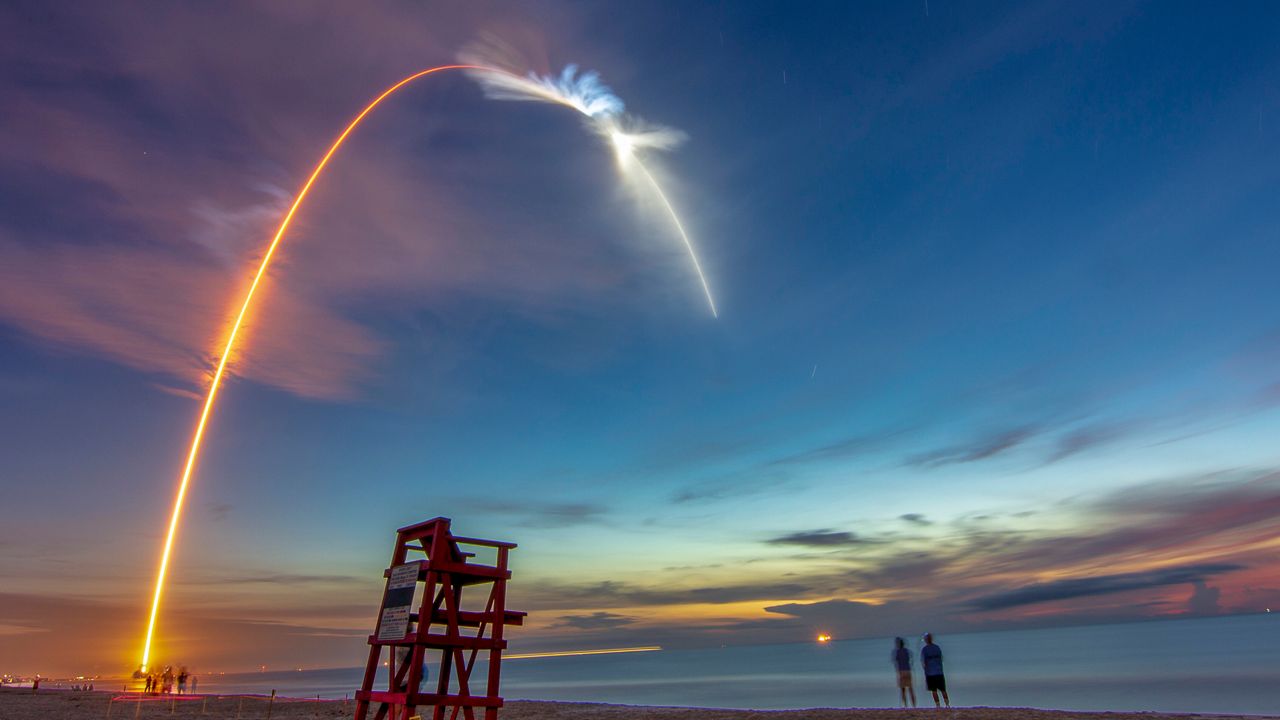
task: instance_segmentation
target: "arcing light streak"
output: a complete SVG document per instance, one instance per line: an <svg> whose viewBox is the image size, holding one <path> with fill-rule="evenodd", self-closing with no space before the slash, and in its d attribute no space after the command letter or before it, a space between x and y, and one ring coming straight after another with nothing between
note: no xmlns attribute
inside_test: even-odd
<svg viewBox="0 0 1280 720"><path fill-rule="evenodd" d="M388 88L365 107L346 127L329 148L304 184L281 222L260 263L233 323L214 373L192 440L171 516L159 566L144 645L141 666L144 673L148 665L154 631L172 549L190 479L198 457L207 423L238 336L254 296L289 225L312 186L344 141L371 111L390 95L414 80L440 71L465 69L504 72L496 69L473 65L456 64L435 67L410 75Z"/></svg>
<svg viewBox="0 0 1280 720"><path fill-rule="evenodd" d="M713 316L718 318L718 312L707 281L691 242L675 210L657 181L639 158L632 157L632 160L647 180L665 207L674 225L685 245L696 272L700 281ZM628 145L626 150L630 151L632 146Z"/></svg>
<svg viewBox="0 0 1280 720"><path fill-rule="evenodd" d="M636 155L638 149L670 149L683 139L682 133L666 128L647 128L640 130L624 130L624 103L592 72L578 74L576 65L568 65L558 77L542 76L531 73L525 76L509 71L498 73L475 71L470 73L491 99L548 102L573 108L585 116L593 130L612 145L618 158L620 169L625 173L636 167L660 199L684 244L705 294L713 316L719 317L709 285L691 241L673 206L657 181ZM490 67L501 65L507 52L504 48L479 45L468 49L460 57L460 61ZM635 119L626 119L628 126L639 125Z"/></svg>

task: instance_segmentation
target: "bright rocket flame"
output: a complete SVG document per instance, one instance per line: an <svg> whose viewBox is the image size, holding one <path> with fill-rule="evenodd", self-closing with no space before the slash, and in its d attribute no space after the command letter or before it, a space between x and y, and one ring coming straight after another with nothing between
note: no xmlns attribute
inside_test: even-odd
<svg viewBox="0 0 1280 720"><path fill-rule="evenodd" d="M665 150L675 147L685 138L683 134L670 128L652 127L628 130L623 125L639 125L634 118L624 118L624 103L603 83L596 72L579 73L576 65L567 65L558 77L544 76L531 73L523 76L509 71L494 73L490 68L511 62L510 51L491 42L466 49L459 57L460 62L484 67L468 72L480 85L487 97L497 100L548 102L573 108L588 118L591 129L610 143L614 150L622 173L643 177L665 208L686 249L714 317L718 317L718 312L707 280L693 245L675 209L657 180L640 160L637 151L641 149Z"/></svg>
<svg viewBox="0 0 1280 720"><path fill-rule="evenodd" d="M625 162L631 159L634 153L635 147L635 143L631 136L619 130L612 130L610 134L610 138L620 162Z"/></svg>

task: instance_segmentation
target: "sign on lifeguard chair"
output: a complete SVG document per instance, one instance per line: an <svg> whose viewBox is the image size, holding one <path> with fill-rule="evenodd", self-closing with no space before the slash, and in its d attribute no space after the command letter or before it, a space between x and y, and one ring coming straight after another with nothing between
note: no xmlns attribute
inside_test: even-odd
<svg viewBox="0 0 1280 720"><path fill-rule="evenodd" d="M361 688L356 694L355 720L369 720L370 705L377 704L372 720L410 720L419 705L432 706L431 720L445 720L447 708L449 720L476 720L475 708L484 708L484 720L495 720L503 701L499 693L501 655L507 644L503 633L505 625L522 625L525 613L505 609L509 552L516 544L454 536L449 518L440 517L398 530L390 567L383 573L387 580L374 634L368 638L370 650ZM473 689L472 676L481 652L486 652L487 676L476 680L484 686ZM381 664L387 667L385 690L375 689ZM483 564L479 556L493 557L492 564ZM434 678L427 672L433 664L438 668ZM464 605L463 588L471 589Z"/></svg>

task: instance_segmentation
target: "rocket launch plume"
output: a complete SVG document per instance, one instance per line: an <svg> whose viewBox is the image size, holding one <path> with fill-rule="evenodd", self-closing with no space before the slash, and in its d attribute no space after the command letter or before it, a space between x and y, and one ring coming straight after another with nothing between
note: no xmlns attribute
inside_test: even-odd
<svg viewBox="0 0 1280 720"><path fill-rule="evenodd" d="M614 148L621 172L632 179L643 179L660 201L685 247L713 316L718 317L718 311L707 280L693 245L672 203L658 181L645 165L637 151L671 149L684 140L684 134L670 128L652 126L624 113L625 105L600 79L597 73L589 71L579 74L577 66L567 65L558 77L531 73L523 75L506 67L519 67L511 50L490 37L460 52L459 62L480 68L467 71L491 99L542 102L564 105L585 115L589 128ZM493 72L492 68L504 68L503 72Z"/></svg>
<svg viewBox="0 0 1280 720"><path fill-rule="evenodd" d="M285 234L298 210L311 188L342 144L371 111L389 96L414 80L445 70L478 69L459 64L434 67L408 76L387 89L367 105L346 127L332 143L301 188L264 253L226 338L220 358L212 375L210 385L191 442L186 462L180 480L160 560L144 644L141 665L143 672L147 669L159 609L172 550L180 521L185 498L201 447L206 428L224 376L229 359L236 348L236 341L257 291Z"/></svg>
<svg viewBox="0 0 1280 720"><path fill-rule="evenodd" d="M141 661L142 671L147 669L170 560L188 489L197 463L206 429L231 357L237 350L236 343L257 292L292 221L313 186L348 137L374 109L395 92L417 79L443 71L463 70L474 74L490 97L558 103L572 108L590 119L595 130L612 143L624 173L636 167L662 202L687 249L714 316L716 308L692 245L672 205L656 180L635 155L636 149L664 149L674 146L682 136L674 131L658 128L626 132L621 125L623 103L592 73L579 74L571 65L558 78L523 76L482 61L461 61L456 64L438 66L409 75L386 89L359 112L331 144L300 189L265 250L223 343L191 441L172 510L158 568Z"/></svg>

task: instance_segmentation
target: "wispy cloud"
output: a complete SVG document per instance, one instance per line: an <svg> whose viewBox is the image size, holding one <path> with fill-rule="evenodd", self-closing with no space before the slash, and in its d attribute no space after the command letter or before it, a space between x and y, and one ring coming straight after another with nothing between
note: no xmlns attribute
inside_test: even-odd
<svg viewBox="0 0 1280 720"><path fill-rule="evenodd" d="M562 528L602 522L609 510L604 505L587 502L514 502L496 501L488 499L466 498L457 501L456 506L481 510L486 513L511 518L514 525L527 528Z"/></svg>
<svg viewBox="0 0 1280 720"><path fill-rule="evenodd" d="M1210 563L1138 572L1065 579L1046 583L1039 583L981 596L971 600L971 606L979 610L999 610L1041 603L1176 585L1191 584L1202 586L1206 580L1213 576L1244 569L1243 565L1228 563Z"/></svg>
<svg viewBox="0 0 1280 720"><path fill-rule="evenodd" d="M979 437L965 444L955 445L913 455L907 459L907 464L925 467L935 467L944 465L975 462L992 458L1005 453L1019 446L1039 433L1039 427L1031 425L1022 425Z"/></svg>
<svg viewBox="0 0 1280 720"><path fill-rule="evenodd" d="M865 634L870 626L948 630L1130 620L1146 617L1256 610L1280 596L1267 582L1276 564L1268 551L1275 515L1280 512L1280 474L1269 471L1227 471L1194 477L1160 479L1118 491L1061 503L1057 507L933 521L917 513L869 524L865 534L827 527L784 533L761 541L766 545L811 549L808 555L787 556L784 565L770 566L768 556L678 570L676 577L575 584L538 581L522 589L524 602L539 611L570 610L577 617L612 608L645 608L645 615L661 616L685 605L757 606L759 612L794 618L799 624L757 617L725 617L700 629L682 625L690 643L702 632L709 643L732 627L740 641L775 642L793 638L796 630L819 625L847 636ZM617 629L662 631L663 621L650 618ZM743 580L739 567L772 574L770 580Z"/></svg>
<svg viewBox="0 0 1280 720"><path fill-rule="evenodd" d="M559 617L552 623L551 627L562 627L580 630L591 630L610 629L632 624L635 620L631 617L604 611L598 611L583 615L563 615Z"/></svg>
<svg viewBox="0 0 1280 720"><path fill-rule="evenodd" d="M790 545L808 547L846 547L866 544L870 541L861 538L851 532L826 529L818 529L809 531L800 531L767 539L766 543L774 545Z"/></svg>
<svg viewBox="0 0 1280 720"><path fill-rule="evenodd" d="M1056 462L1089 450L1118 441L1131 434L1135 429L1135 423L1105 422L1092 422L1068 431L1057 438L1055 448L1048 458L1048 462Z"/></svg>
<svg viewBox="0 0 1280 720"><path fill-rule="evenodd" d="M726 604L757 600L775 600L781 598L808 596L815 591L815 581L798 579L794 581L747 582L719 585L700 585L689 587L662 587L652 585L609 581L584 584L571 584L544 581L527 584L521 595L535 607L548 610L559 609L636 607L699 604Z"/></svg>

